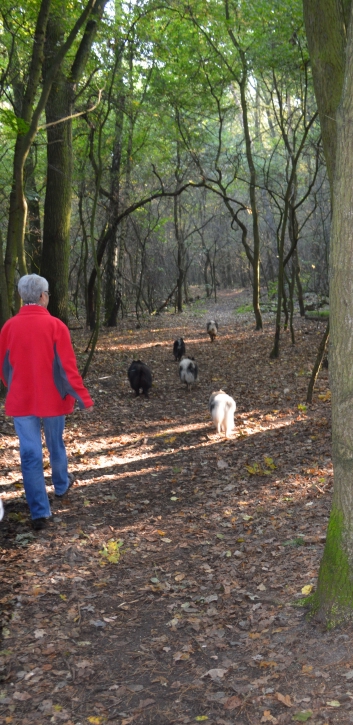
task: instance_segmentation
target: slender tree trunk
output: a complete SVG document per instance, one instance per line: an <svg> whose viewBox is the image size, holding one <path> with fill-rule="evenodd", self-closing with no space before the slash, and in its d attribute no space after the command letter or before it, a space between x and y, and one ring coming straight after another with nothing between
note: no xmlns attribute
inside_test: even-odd
<svg viewBox="0 0 353 725"><path fill-rule="evenodd" d="M310 404L312 403L312 397L315 384L321 367L322 361L324 357L326 351L329 338L329 322L328 322L323 336L321 340L317 355L311 376L308 388L306 402Z"/></svg>
<svg viewBox="0 0 353 725"><path fill-rule="evenodd" d="M41 224L40 216L39 195L36 188L35 169L34 155L32 146L28 155L25 166L25 179L26 193L28 208L28 232L26 236L26 243L25 247L26 255L28 259L31 273L40 274L40 269L42 245Z"/></svg>
<svg viewBox="0 0 353 725"><path fill-rule="evenodd" d="M8 300L7 288L4 263L3 256L3 242L0 228L0 330L6 320L10 319L11 313L10 308Z"/></svg>
<svg viewBox="0 0 353 725"><path fill-rule="evenodd" d="M256 324L256 330L262 329L262 318L260 308L260 237L256 193L256 171L252 153L252 145L248 119L248 111L246 95L247 81L246 60L244 54L240 53L243 65L243 77L240 85L239 83L241 100L243 123L245 136L246 152L250 176L249 190L252 215L253 233L253 306Z"/></svg>
<svg viewBox="0 0 353 725"><path fill-rule="evenodd" d="M121 200L120 195L121 185L120 181L122 157L122 146L124 119L125 97L122 80L119 76L117 80L118 90L117 97L115 103L116 108L115 131L115 140L111 168L110 194L111 198L109 213L110 224L119 211ZM118 311L121 301L121 289L118 289L117 281L118 275L118 260L119 256L118 245L118 230L112 235L107 248L107 261L105 283L105 325L112 327L117 326L117 317ZM119 49L118 67L116 71L120 74L122 56Z"/></svg>
<svg viewBox="0 0 353 725"><path fill-rule="evenodd" d="M300 312L300 314L303 318L305 315L305 311L304 304L303 291L300 274L300 265L298 253L297 248L293 255L293 261L295 265L295 279L297 291L298 301Z"/></svg>
<svg viewBox="0 0 353 725"><path fill-rule="evenodd" d="M184 241L181 229L180 230L179 213L179 198L174 196L174 230L177 243L177 267L178 271L177 288L177 309L180 314L183 309L183 289L185 270L185 254Z"/></svg>

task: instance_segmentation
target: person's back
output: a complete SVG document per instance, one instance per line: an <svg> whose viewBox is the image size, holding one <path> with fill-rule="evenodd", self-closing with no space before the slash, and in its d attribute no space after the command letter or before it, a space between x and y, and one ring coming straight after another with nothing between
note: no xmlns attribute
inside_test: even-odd
<svg viewBox="0 0 353 725"><path fill-rule="evenodd" d="M14 427L19 438L22 473L25 491L31 514L33 529L38 530L43 528L51 514L50 506L45 484L43 469L41 427L43 423L46 442L49 451L55 495L61 499L65 495L74 481L68 473L67 458L63 437L66 414L72 412L76 398L80 408L90 408L93 402L83 383L77 368L76 360L68 329L64 323L48 313L49 292L48 281L44 278L34 274L24 276L19 280L18 291L24 303L18 314L6 322L0 333L0 375L8 390L5 406L6 414L14 417Z"/></svg>
<svg viewBox="0 0 353 725"><path fill-rule="evenodd" d="M51 315L45 308L35 304L27 304L20 309L19 313L7 322L2 329L0 340L0 360L3 360L3 373L9 390L6 401L5 411L7 415L14 416L35 415L40 417L58 415L65 415L72 412L76 398L81 408L92 403L79 375L74 357L68 328L59 320Z"/></svg>

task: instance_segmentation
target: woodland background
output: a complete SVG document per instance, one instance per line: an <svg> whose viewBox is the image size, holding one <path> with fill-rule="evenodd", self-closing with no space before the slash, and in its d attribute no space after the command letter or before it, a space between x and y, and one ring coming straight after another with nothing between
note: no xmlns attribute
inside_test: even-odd
<svg viewBox="0 0 353 725"><path fill-rule="evenodd" d="M0 127L2 138L0 173L0 322L10 316L19 306L13 289L18 273L39 272L49 280L51 292L50 311L67 322L71 314L80 317L92 328L100 322L115 327L119 315L155 313L170 302L180 313L190 284L203 285L207 296L216 295L219 288L252 285L256 328L261 329L260 286L267 288L289 316L291 300L295 292L303 315L303 290L328 295L328 249L330 222L330 198L300 0L277 2L216 0L187 2L99 2L87 4L42 0L15 7L5 0L0 11Z"/></svg>

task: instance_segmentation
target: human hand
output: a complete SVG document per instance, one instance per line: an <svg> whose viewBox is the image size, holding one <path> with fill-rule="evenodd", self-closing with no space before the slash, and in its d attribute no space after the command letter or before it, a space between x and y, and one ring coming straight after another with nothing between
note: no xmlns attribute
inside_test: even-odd
<svg viewBox="0 0 353 725"><path fill-rule="evenodd" d="M93 407L93 405L82 409L81 412L86 415L90 415L92 413L94 405Z"/></svg>

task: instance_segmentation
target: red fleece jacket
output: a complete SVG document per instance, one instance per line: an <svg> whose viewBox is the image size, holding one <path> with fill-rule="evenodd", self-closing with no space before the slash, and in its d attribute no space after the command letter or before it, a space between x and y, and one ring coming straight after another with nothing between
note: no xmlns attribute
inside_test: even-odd
<svg viewBox="0 0 353 725"><path fill-rule="evenodd" d="M68 328L58 319L54 317L41 305L25 305L20 309L19 313L5 323L0 334L0 371L1 377L8 390L5 407L5 414L16 417L32 415L42 417L65 415L73 411L76 398L81 409L92 406L93 402L79 374Z"/></svg>

